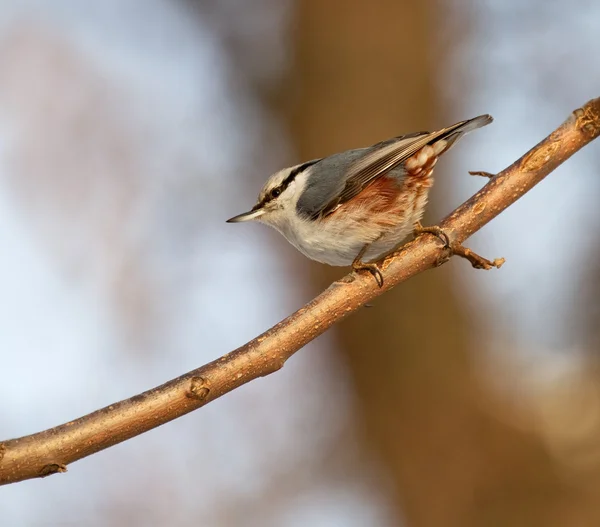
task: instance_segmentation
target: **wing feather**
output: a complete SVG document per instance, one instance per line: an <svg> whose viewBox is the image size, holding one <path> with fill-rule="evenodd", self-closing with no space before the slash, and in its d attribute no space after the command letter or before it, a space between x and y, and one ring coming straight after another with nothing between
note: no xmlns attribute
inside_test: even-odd
<svg viewBox="0 0 600 527"><path fill-rule="evenodd" d="M452 143L462 135L472 130L490 123L493 119L488 115L483 115L472 119L460 122L433 133L422 132L404 135L375 145L350 165L343 190L321 210L323 215L327 214L333 211L338 205L348 201L354 197L378 177L395 169L425 146L442 139L448 140Z"/></svg>

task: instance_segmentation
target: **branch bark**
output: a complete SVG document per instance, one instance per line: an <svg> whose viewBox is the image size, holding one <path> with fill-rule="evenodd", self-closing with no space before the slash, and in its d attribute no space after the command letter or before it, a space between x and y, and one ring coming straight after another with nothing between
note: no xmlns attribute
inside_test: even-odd
<svg viewBox="0 0 600 527"><path fill-rule="evenodd" d="M252 380L277 371L297 350L377 296L415 275L438 265L446 259L446 250L439 238L432 235L424 235L405 245L381 264L385 284L380 289L370 273L350 274L338 281L301 309L250 342L214 361L155 388L46 431L0 443L0 484L6 484L65 471L68 464L136 436L190 412ZM452 243L460 244L517 200L577 151L600 135L600 97L574 111L568 119L545 139L510 166L495 176L476 194L455 210L440 223Z"/></svg>

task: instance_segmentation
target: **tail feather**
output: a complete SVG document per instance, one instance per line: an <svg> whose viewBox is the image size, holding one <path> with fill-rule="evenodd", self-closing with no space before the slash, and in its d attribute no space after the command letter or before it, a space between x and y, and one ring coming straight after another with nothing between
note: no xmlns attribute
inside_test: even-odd
<svg viewBox="0 0 600 527"><path fill-rule="evenodd" d="M471 119L459 122L432 135L433 136L428 144L434 143L442 139L448 141L448 146L443 150L446 151L462 136L474 130L490 124L493 120L492 116L488 114L484 114Z"/></svg>
<svg viewBox="0 0 600 527"><path fill-rule="evenodd" d="M471 131L490 124L493 120L492 116L488 114L484 114L462 122L456 124L446 129L449 131L451 131L463 133L467 133Z"/></svg>

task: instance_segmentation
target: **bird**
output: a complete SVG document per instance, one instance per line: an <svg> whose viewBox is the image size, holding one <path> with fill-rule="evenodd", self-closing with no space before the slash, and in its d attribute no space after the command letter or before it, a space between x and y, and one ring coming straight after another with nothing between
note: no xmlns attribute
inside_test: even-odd
<svg viewBox="0 0 600 527"><path fill-rule="evenodd" d="M332 266L352 266L355 271L368 270L374 275L379 286L383 286L383 278L376 262L398 248L408 235L414 232L428 232L445 235L434 229L424 228L420 224L433 182L433 171L439 157L449 150L466 133L490 124L494 118L485 114L452 125L435 132L414 132L382 141L369 147L352 149L285 168L270 176L262 188L254 206L248 211L228 219L228 223L257 221L276 229L297 249L308 258Z"/></svg>

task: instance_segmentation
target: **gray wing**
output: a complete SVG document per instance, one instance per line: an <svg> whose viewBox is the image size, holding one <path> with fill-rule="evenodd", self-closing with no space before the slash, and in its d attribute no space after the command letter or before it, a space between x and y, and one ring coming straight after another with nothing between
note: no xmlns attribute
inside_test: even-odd
<svg viewBox="0 0 600 527"><path fill-rule="evenodd" d="M307 187L297 206L298 212L313 218L331 213L339 205L348 201L357 195L379 176L394 171L394 176L401 177L405 174L402 165L405 161L425 146L442 139L449 141L449 147L461 136L470 131L490 123L493 119L488 115L483 115L475 118L457 123L434 133L421 132L404 135L377 144L369 148L353 150L326 158L317 164L312 184Z"/></svg>
<svg viewBox="0 0 600 527"><path fill-rule="evenodd" d="M364 165L366 170L375 168L374 164L380 159L379 153L385 153L389 147L396 149L402 144L414 142L417 134L387 140L367 148L350 150L327 157L318 162L313 168L310 179L297 203L297 211L300 215L314 219L329 214L340 204L355 196L382 171L377 173L366 182L362 183L361 172L356 169ZM385 172L394 171L394 175L400 178L405 174L401 165ZM426 131L418 135L427 135Z"/></svg>
<svg viewBox="0 0 600 527"><path fill-rule="evenodd" d="M313 219L321 215L326 206L341 194L346 184L346 174L351 163L364 156L371 148L361 148L340 153L324 158L315 164L312 168L310 177L297 203L297 211L299 215Z"/></svg>

